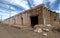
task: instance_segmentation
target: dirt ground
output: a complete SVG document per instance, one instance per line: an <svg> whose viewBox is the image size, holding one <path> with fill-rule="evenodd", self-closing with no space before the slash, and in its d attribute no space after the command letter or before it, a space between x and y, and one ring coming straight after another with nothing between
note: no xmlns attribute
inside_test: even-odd
<svg viewBox="0 0 60 38"><path fill-rule="evenodd" d="M48 36L43 36L42 33L37 33L33 32L33 30L32 29L26 30L28 29L23 30L19 29L9 26L8 26L4 24L0 24L0 38L60 38L60 32L53 32L51 31L47 32Z"/></svg>

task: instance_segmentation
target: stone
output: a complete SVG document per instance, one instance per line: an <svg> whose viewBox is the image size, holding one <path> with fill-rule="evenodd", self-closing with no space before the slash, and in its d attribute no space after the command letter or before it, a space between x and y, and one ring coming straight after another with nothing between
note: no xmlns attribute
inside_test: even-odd
<svg viewBox="0 0 60 38"><path fill-rule="evenodd" d="M34 31L34 32L41 33L42 31L42 29L40 28L36 28Z"/></svg>
<svg viewBox="0 0 60 38"><path fill-rule="evenodd" d="M49 29L43 28L43 31L49 32Z"/></svg>
<svg viewBox="0 0 60 38"><path fill-rule="evenodd" d="M48 36L47 33L43 33L42 35L44 36Z"/></svg>
<svg viewBox="0 0 60 38"><path fill-rule="evenodd" d="M50 27L51 27L51 24L48 24L45 26Z"/></svg>

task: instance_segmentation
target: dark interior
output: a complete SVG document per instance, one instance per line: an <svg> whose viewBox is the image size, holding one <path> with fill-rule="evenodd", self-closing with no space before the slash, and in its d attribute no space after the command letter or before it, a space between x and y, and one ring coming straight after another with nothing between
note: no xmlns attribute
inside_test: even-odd
<svg viewBox="0 0 60 38"><path fill-rule="evenodd" d="M37 23L38 25L38 16L33 16L29 19L31 19L31 26L34 27Z"/></svg>

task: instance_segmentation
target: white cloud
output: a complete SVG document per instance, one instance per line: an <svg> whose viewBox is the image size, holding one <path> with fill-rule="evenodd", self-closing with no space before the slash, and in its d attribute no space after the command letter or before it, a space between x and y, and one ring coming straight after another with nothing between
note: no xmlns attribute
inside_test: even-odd
<svg viewBox="0 0 60 38"><path fill-rule="evenodd" d="M56 0L43 0L44 2L45 3L50 2L51 4L56 2Z"/></svg>
<svg viewBox="0 0 60 38"><path fill-rule="evenodd" d="M43 0L34 0L34 5L38 5L43 3Z"/></svg>
<svg viewBox="0 0 60 38"><path fill-rule="evenodd" d="M44 4L47 4L49 2L50 9L51 8L53 8L53 4L57 1L55 0L44 0Z"/></svg>
<svg viewBox="0 0 60 38"><path fill-rule="evenodd" d="M8 10L13 11L11 10L16 10L16 8L12 6L8 5Z"/></svg>
<svg viewBox="0 0 60 38"><path fill-rule="evenodd" d="M16 10L14 7L6 4L2 4L1 2L0 5L2 7L1 9L8 10L9 11L9 10ZM4 11L2 10L2 11ZM1 11L1 10L0 10Z"/></svg>
<svg viewBox="0 0 60 38"><path fill-rule="evenodd" d="M55 3L56 0L47 0L51 3Z"/></svg>
<svg viewBox="0 0 60 38"><path fill-rule="evenodd" d="M4 13L0 13L0 20L2 15L2 20L3 20L9 17L9 14Z"/></svg>
<svg viewBox="0 0 60 38"><path fill-rule="evenodd" d="M60 13L60 10L54 10L58 13Z"/></svg>
<svg viewBox="0 0 60 38"><path fill-rule="evenodd" d="M30 9L29 8L27 0L4 0L7 1L10 3L15 5L19 5L26 9ZM43 0L32 0L34 4L35 6L43 3ZM11 1L12 2L10 2L10 1ZM31 0L30 0L30 1L31 1Z"/></svg>
<svg viewBox="0 0 60 38"><path fill-rule="evenodd" d="M18 13L16 12L11 11L13 12L9 13L3 13L5 14L1 13L0 14L0 20L2 15L2 20L6 19L15 15ZM11 16L10 15L11 13Z"/></svg>
<svg viewBox="0 0 60 38"><path fill-rule="evenodd" d="M8 5L0 3L0 6L6 8L8 8Z"/></svg>
<svg viewBox="0 0 60 38"><path fill-rule="evenodd" d="M9 12L5 10L0 9L0 20L2 15L2 20L3 20L12 16L16 15L17 13L17 11L13 11ZM8 15L12 14L11 15L11 16Z"/></svg>
<svg viewBox="0 0 60 38"><path fill-rule="evenodd" d="M4 0L6 1L7 1L12 4L17 5L19 5L26 9L28 9L29 8L26 1L18 0ZM9 14L10 12L8 11L6 10L0 9L0 15L4 16L2 18L4 19L9 18ZM15 8L13 6L7 5L9 3L3 4L0 3L0 6L8 9L9 11L9 6L10 8L10 9L15 10ZM11 11L11 15L12 16L13 16L19 12L13 11ZM6 3L4 1L2 2ZM0 18L1 20L1 16Z"/></svg>
<svg viewBox="0 0 60 38"><path fill-rule="evenodd" d="M58 8L60 11L60 5L59 3Z"/></svg>
<svg viewBox="0 0 60 38"><path fill-rule="evenodd" d="M0 9L0 13L8 13L8 11L6 10Z"/></svg>
<svg viewBox="0 0 60 38"><path fill-rule="evenodd" d="M30 9L29 8L27 0L4 0L14 5L19 6L17 5L21 6L26 9ZM52 9L53 5L56 1L57 0L32 0L35 2L32 2L36 5L35 6L43 3L47 4L49 2L51 3L49 4ZM2 14L0 15L4 15L3 18L4 19L5 19L9 17L9 14L8 14L4 13L6 14ZM15 11L11 11L11 16L13 16L18 13ZM59 6L59 10L55 10L56 12L60 12L60 4ZM4 7L9 8L9 5L6 6L2 5ZM15 10L15 8L11 6L11 9ZM5 11L3 10L0 11L6 12L6 9ZM8 11L7 13L9 13ZM7 2L7 4L8 4L8 3ZM0 3L0 5L1 5L1 4ZM20 12L21 12L21 11L20 10Z"/></svg>
<svg viewBox="0 0 60 38"><path fill-rule="evenodd" d="M11 14L11 16L13 16L19 13L12 11Z"/></svg>
<svg viewBox="0 0 60 38"><path fill-rule="evenodd" d="M60 3L58 6L58 10L55 11L59 13L60 13Z"/></svg>
<svg viewBox="0 0 60 38"><path fill-rule="evenodd" d="M15 5L19 5L26 9L29 9L27 2L22 0L4 0L7 1L10 3ZM10 2L10 1L11 1L12 2Z"/></svg>
<svg viewBox="0 0 60 38"><path fill-rule="evenodd" d="M55 0L49 0L50 3L50 7L53 8L53 4L57 1Z"/></svg>

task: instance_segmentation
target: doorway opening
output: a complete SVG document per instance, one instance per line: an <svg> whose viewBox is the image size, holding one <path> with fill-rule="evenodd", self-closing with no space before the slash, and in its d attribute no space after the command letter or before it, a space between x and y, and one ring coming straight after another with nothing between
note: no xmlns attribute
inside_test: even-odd
<svg viewBox="0 0 60 38"><path fill-rule="evenodd" d="M38 16L32 16L30 17L31 21L31 26L32 28L36 25L38 24Z"/></svg>

